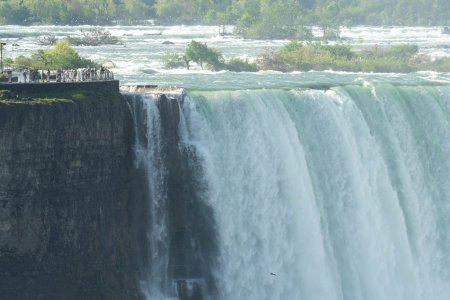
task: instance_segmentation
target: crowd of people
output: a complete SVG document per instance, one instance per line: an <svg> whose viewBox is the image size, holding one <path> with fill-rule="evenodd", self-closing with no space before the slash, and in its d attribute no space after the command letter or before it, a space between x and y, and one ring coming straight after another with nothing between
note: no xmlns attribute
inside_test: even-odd
<svg viewBox="0 0 450 300"><path fill-rule="evenodd" d="M91 67L86 68L70 69L65 69L49 70L25 69L20 71L19 82L24 83L58 82L72 82L93 81L97 81L114 80L114 76L113 72L103 67L99 68Z"/></svg>

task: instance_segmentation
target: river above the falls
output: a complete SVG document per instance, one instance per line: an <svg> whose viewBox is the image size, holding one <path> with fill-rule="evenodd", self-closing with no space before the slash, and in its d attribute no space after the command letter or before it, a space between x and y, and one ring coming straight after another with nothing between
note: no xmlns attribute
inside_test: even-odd
<svg viewBox="0 0 450 300"><path fill-rule="evenodd" d="M238 36L219 36L218 26L112 26L104 28L121 40L121 44L97 46L77 46L77 51L83 56L110 67L122 84L148 84L178 86L195 89L292 88L313 87L317 88L348 84L360 84L370 82L385 82L404 85L433 84L446 84L450 82L450 73L424 72L405 74L379 74L336 72L331 70L323 72L301 72L285 73L270 71L263 71L255 73L213 72L194 67L192 70L180 69L164 70L163 59L167 53L183 54L187 44L192 40L203 42L223 53L225 58L238 57L252 61L265 51L274 51L286 44L289 40L258 40L244 39ZM450 56L450 35L442 34L440 27L377 27L360 26L342 29L342 43L351 45L357 49L377 46L381 47L407 43L416 44L420 47L419 52L427 54L434 58L446 56ZM57 39L69 36L79 36L95 27L89 26L2 26L0 30L0 39L7 43L4 53L6 57L16 57L20 55L29 55L37 50L50 47L39 44L40 37L54 35ZM320 28L313 28L314 35L320 36ZM226 31L231 32L233 27L228 27Z"/></svg>

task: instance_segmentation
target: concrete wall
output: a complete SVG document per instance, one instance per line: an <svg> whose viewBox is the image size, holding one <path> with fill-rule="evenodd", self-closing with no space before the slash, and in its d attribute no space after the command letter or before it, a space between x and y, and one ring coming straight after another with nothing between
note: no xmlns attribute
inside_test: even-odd
<svg viewBox="0 0 450 300"><path fill-rule="evenodd" d="M70 90L85 90L100 91L119 92L119 80L113 80L111 81L97 81L75 82L66 82L32 83L0 83L0 90L8 90L13 92L22 96L26 96L28 94L40 93L53 92L62 92Z"/></svg>

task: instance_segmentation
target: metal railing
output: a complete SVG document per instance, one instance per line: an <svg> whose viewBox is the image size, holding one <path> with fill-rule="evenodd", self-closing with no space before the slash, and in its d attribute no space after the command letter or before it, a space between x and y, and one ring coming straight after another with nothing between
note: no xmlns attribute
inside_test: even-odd
<svg viewBox="0 0 450 300"><path fill-rule="evenodd" d="M3 82L14 83L39 83L62 82L77 82L100 81L107 81L114 80L114 73L108 69L103 67L99 68L89 68L65 69L61 68L56 70L52 70L21 68L6 67L3 72L6 76Z"/></svg>

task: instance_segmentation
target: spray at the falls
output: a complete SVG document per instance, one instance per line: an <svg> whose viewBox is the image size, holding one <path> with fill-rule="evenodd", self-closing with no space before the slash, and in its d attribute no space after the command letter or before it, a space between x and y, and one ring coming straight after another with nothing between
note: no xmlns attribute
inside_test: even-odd
<svg viewBox="0 0 450 300"><path fill-rule="evenodd" d="M139 254L141 258L140 278L142 291L146 299L213 299L216 292L215 281L212 275L216 258L215 226L210 207L206 205L205 197L206 183L202 174L201 164L195 148L183 144L181 138L179 99L162 95L127 94L135 124L135 166L146 180L142 180L135 189L145 189L137 195L148 198L148 223L142 237L142 243Z"/></svg>
<svg viewBox="0 0 450 300"><path fill-rule="evenodd" d="M450 188L450 88L442 86L398 87L386 84L373 85L336 87L326 90L278 90L192 91L175 99L135 95L132 102L136 123L136 164L148 174L148 191L150 219L147 233L148 251L143 251L143 289L149 300L176 297L183 299L306 299L446 299L450 293Z"/></svg>

